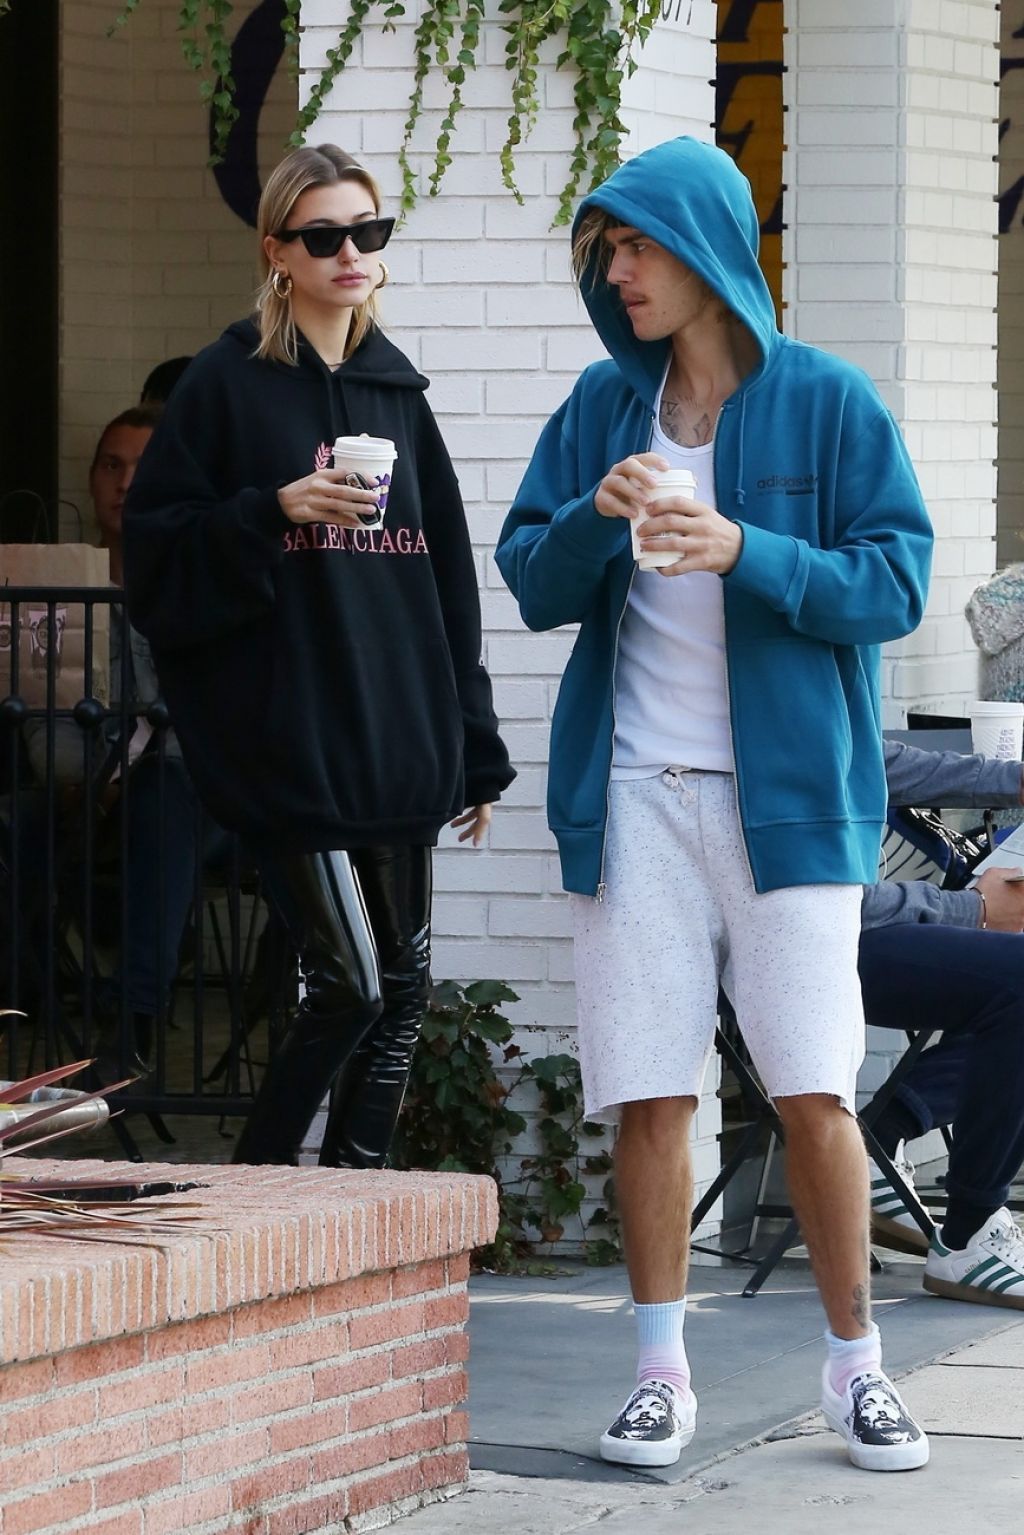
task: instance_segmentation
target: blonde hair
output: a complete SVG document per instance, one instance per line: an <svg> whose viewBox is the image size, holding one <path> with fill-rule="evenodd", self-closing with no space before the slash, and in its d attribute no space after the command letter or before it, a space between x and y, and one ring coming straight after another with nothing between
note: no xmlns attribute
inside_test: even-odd
<svg viewBox="0 0 1024 1535"><path fill-rule="evenodd" d="M305 146L292 151L273 169L261 194L257 217L261 284L256 297L255 312L261 339L254 355L294 365L298 363L298 341L289 300L278 295L273 288L274 270L264 250L264 240L285 227L297 199L310 188L352 181L360 183L371 196L376 214L380 214L381 193L373 177L350 155L331 143L315 147ZM352 355L371 330L380 324L375 291L367 299L355 308L347 337L343 361Z"/></svg>
<svg viewBox="0 0 1024 1535"><path fill-rule="evenodd" d="M622 222L600 207L593 207L584 214L574 234L571 251L571 265L573 277L578 286L582 286L585 274L596 256L597 273L606 274L611 264L612 250L604 239L605 230L620 227Z"/></svg>

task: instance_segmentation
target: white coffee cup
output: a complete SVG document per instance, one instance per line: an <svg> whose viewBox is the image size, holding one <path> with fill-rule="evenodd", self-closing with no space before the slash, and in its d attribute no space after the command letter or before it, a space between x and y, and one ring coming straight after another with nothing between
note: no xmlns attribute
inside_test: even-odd
<svg viewBox="0 0 1024 1535"><path fill-rule="evenodd" d="M658 484L650 493L653 500L657 501L669 497L680 496L695 500L696 492L696 478L690 470L677 468L666 471L651 470L658 478ZM643 516L633 519L630 524L632 552L640 570L651 570L675 564L681 557L678 551L655 552L642 550L639 543L639 536L645 523L650 516L657 515L656 509Z"/></svg>
<svg viewBox="0 0 1024 1535"><path fill-rule="evenodd" d="M357 436L339 436L335 441L333 451L333 466L360 478L351 482L380 492L376 512L370 507L357 515L366 528L378 528L382 525L386 508L393 467L397 454L394 442L388 439L373 437L364 434Z"/></svg>
<svg viewBox="0 0 1024 1535"><path fill-rule="evenodd" d="M996 701L972 701L968 707L971 729L973 751L1000 760L1020 761L1024 755L1024 703Z"/></svg>

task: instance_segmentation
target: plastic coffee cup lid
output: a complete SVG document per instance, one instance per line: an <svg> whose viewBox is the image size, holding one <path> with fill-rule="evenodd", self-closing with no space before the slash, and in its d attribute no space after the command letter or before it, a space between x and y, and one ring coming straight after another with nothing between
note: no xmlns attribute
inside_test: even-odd
<svg viewBox="0 0 1024 1535"><path fill-rule="evenodd" d="M1008 701L982 701L978 700L968 703L968 715L980 718L988 717L1021 718L1024 714L1024 703Z"/></svg>
<svg viewBox="0 0 1024 1535"><path fill-rule="evenodd" d="M383 458L397 458L395 445L392 440L362 435L359 436L340 436L335 440L333 452L337 455L342 455L351 459L364 458L378 461Z"/></svg>
<svg viewBox="0 0 1024 1535"><path fill-rule="evenodd" d="M696 478L690 470L683 468L676 468L665 471L653 471L658 477L658 486L696 486Z"/></svg>

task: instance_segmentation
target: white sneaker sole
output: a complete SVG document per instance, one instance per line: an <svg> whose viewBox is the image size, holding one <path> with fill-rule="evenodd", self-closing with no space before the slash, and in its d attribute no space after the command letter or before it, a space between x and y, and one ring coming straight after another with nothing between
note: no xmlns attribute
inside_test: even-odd
<svg viewBox="0 0 1024 1535"><path fill-rule="evenodd" d="M928 1463L930 1452L929 1442L924 1434L916 1441L910 1444L877 1446L859 1444L850 1440L843 1419L835 1416L823 1405L821 1409L827 1425L843 1440L851 1463L857 1468L878 1472L897 1472L918 1469Z"/></svg>
<svg viewBox="0 0 1024 1535"><path fill-rule="evenodd" d="M603 1460L619 1464L648 1467L657 1467L673 1465L677 1462L682 1451L693 1439L696 1429L696 1422L669 1441L655 1442L624 1440L603 1433L600 1442L600 1455Z"/></svg>
<svg viewBox="0 0 1024 1535"><path fill-rule="evenodd" d="M978 1304L1020 1310L1024 1310L1024 1295L1018 1294L998 1293L984 1289L979 1286L958 1283L931 1276L926 1273L923 1280L923 1288L930 1293L947 1298Z"/></svg>

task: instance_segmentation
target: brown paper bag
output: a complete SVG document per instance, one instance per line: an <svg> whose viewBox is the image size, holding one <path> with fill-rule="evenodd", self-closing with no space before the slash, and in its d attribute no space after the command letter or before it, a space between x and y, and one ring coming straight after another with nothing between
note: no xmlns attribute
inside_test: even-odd
<svg viewBox="0 0 1024 1535"><path fill-rule="evenodd" d="M48 588L53 595L54 698L57 709L72 709L85 695L85 606L60 600L61 587L110 587L109 551L86 544L63 544L0 544L0 695L18 694L31 708L46 707L50 635L47 601L28 599L19 602L17 636L19 675L17 690L13 684L13 606L3 598L5 587ZM110 702L110 605L106 601L93 604L92 696L105 705Z"/></svg>

